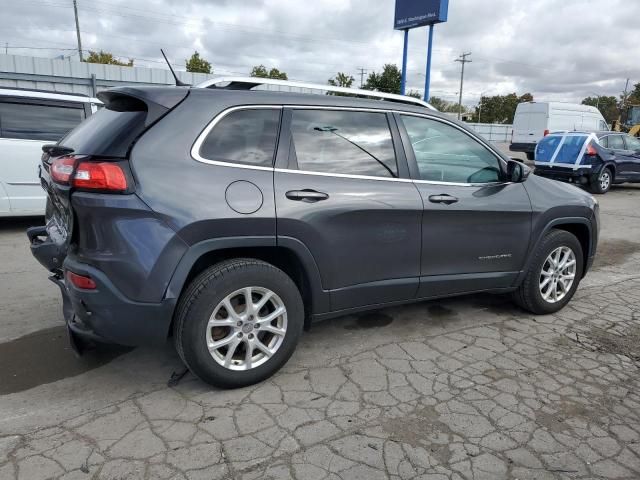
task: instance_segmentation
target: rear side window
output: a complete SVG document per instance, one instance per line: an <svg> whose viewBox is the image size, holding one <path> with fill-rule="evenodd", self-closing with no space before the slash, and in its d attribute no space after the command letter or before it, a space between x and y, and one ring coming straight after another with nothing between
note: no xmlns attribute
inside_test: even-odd
<svg viewBox="0 0 640 480"><path fill-rule="evenodd" d="M299 170L328 173L384 177L394 178L398 176L397 164L387 117L385 113L321 110L293 110L291 131Z"/></svg>
<svg viewBox="0 0 640 480"><path fill-rule="evenodd" d="M10 103L0 102L0 136L4 138L56 141L78 125L85 117L85 111L83 106L71 107L25 103Z"/></svg>
<svg viewBox="0 0 640 480"><path fill-rule="evenodd" d="M610 135L608 138L608 148L615 150L623 150L625 149L623 137L620 135Z"/></svg>
<svg viewBox="0 0 640 480"><path fill-rule="evenodd" d="M210 160L266 167L271 167L273 163L277 139L280 116L280 109L248 109L234 111L226 115L215 125L202 144L199 151L200 156Z"/></svg>

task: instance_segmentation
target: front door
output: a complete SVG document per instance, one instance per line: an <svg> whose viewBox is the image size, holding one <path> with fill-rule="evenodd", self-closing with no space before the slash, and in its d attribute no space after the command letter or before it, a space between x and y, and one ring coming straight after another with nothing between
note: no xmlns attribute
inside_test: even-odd
<svg viewBox="0 0 640 480"><path fill-rule="evenodd" d="M278 162L275 174L275 189L278 241L288 238L301 242L309 249L319 269L323 288L330 291L332 311L361 306L414 298L419 283L420 265L422 198L409 177L404 154L395 155L394 143L400 144L391 115L382 112L366 110L322 109L305 107L288 110L280 141L289 149L284 164Z"/></svg>
<svg viewBox="0 0 640 480"><path fill-rule="evenodd" d="M502 181L502 160L481 142L459 127L440 119L409 115L397 115L411 171L423 199L421 281L418 297L427 297L511 286L525 263L531 228L531 204L523 184Z"/></svg>

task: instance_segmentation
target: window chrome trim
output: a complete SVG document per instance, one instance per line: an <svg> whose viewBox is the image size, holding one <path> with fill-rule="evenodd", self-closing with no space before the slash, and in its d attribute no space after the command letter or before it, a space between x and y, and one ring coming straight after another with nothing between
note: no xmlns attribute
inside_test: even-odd
<svg viewBox="0 0 640 480"><path fill-rule="evenodd" d="M446 186L479 187L509 184L509 182L467 183L434 181L428 180L405 178L395 178L350 174L319 172L295 169L268 167L242 164L206 159L199 154L199 150L210 132L222 119L232 112L240 110L267 109L325 110L358 111L377 113L398 113L402 115L411 115L430 119L448 124L477 140L495 155L495 150L489 146L481 139L462 129L454 123L438 116L420 113L408 112L402 109L386 108L347 107L335 106L268 104L251 104L231 107L220 112L212 119L198 136L191 149L191 155L194 160L202 163L227 167L298 174L331 177L409 183L428 184ZM498 160L504 162L501 156L497 155Z"/></svg>
<svg viewBox="0 0 640 480"><path fill-rule="evenodd" d="M278 110L283 110L282 105L243 105L226 109L216 115L198 136L191 149L191 155L193 159L199 162L213 165L268 171L273 171L273 166L268 167L266 166L252 165L206 159L200 155L200 150L207 137L214 127L228 115L233 112L241 110L269 109ZM275 159L275 150L274 157Z"/></svg>

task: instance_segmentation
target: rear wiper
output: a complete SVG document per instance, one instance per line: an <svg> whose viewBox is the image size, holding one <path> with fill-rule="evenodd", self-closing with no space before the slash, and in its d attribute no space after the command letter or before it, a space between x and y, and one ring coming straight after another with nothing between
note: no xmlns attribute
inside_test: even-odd
<svg viewBox="0 0 640 480"><path fill-rule="evenodd" d="M48 154L53 157L63 156L64 155L68 155L74 152L74 149L63 145L55 144L46 144L42 146L42 151Z"/></svg>

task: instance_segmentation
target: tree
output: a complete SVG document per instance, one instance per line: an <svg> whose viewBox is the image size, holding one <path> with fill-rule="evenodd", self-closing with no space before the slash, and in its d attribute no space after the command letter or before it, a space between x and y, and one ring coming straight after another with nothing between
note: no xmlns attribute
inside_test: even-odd
<svg viewBox="0 0 640 480"><path fill-rule="evenodd" d="M640 104L640 83L636 83L633 88L627 95L627 104L636 105ZM624 100L624 93L620 96L621 101Z"/></svg>
<svg viewBox="0 0 640 480"><path fill-rule="evenodd" d="M214 73L213 72L211 67L211 63L200 57L200 53L195 50L190 59L186 60L186 68L187 72L203 73L208 74Z"/></svg>
<svg viewBox="0 0 640 480"><path fill-rule="evenodd" d="M450 102L439 97L433 96L429 98L429 103L440 112L458 113L459 106L457 102ZM460 113L467 113L468 110L466 106L462 105L460 109Z"/></svg>
<svg viewBox="0 0 640 480"><path fill-rule="evenodd" d="M288 78L287 74L278 70L277 68L271 68L268 72L266 66L262 65L254 66L250 74L253 77L268 78L284 80L287 80Z"/></svg>
<svg viewBox="0 0 640 480"><path fill-rule="evenodd" d="M363 88L369 90L374 90L382 92L398 94L400 93L401 85L401 73L397 66L393 64L385 64L382 73L373 72L369 75Z"/></svg>
<svg viewBox="0 0 640 480"><path fill-rule="evenodd" d="M334 86L342 87L347 88L351 88L354 81L354 77L341 72L338 72L335 77L328 80L328 84Z"/></svg>
<svg viewBox="0 0 640 480"><path fill-rule="evenodd" d="M133 66L135 60L130 58L128 62L122 62L115 58L113 54L100 50L99 52L93 51L89 51L89 56L84 59L84 62L89 63L105 64L123 66Z"/></svg>
<svg viewBox="0 0 640 480"><path fill-rule="evenodd" d="M511 93L506 95L482 96L480 104L475 108L475 112L473 117L473 121L480 121L484 123L494 123L509 124L513 123L516 107L520 103L533 101L533 97L529 92L519 96L515 93Z"/></svg>
<svg viewBox="0 0 640 480"><path fill-rule="evenodd" d="M429 103L435 108L439 111L444 112L447 108L450 103L445 100L441 98L436 96L433 96L429 98Z"/></svg>
<svg viewBox="0 0 640 480"><path fill-rule="evenodd" d="M408 96L420 99L422 98L422 96L419 91L414 90L410 90L407 94L406 92L406 96Z"/></svg>
<svg viewBox="0 0 640 480"><path fill-rule="evenodd" d="M617 100L615 96L602 96L592 97L590 96L583 99L581 103L584 105L588 105L597 107L605 119L607 123L611 123L618 118L620 114Z"/></svg>

